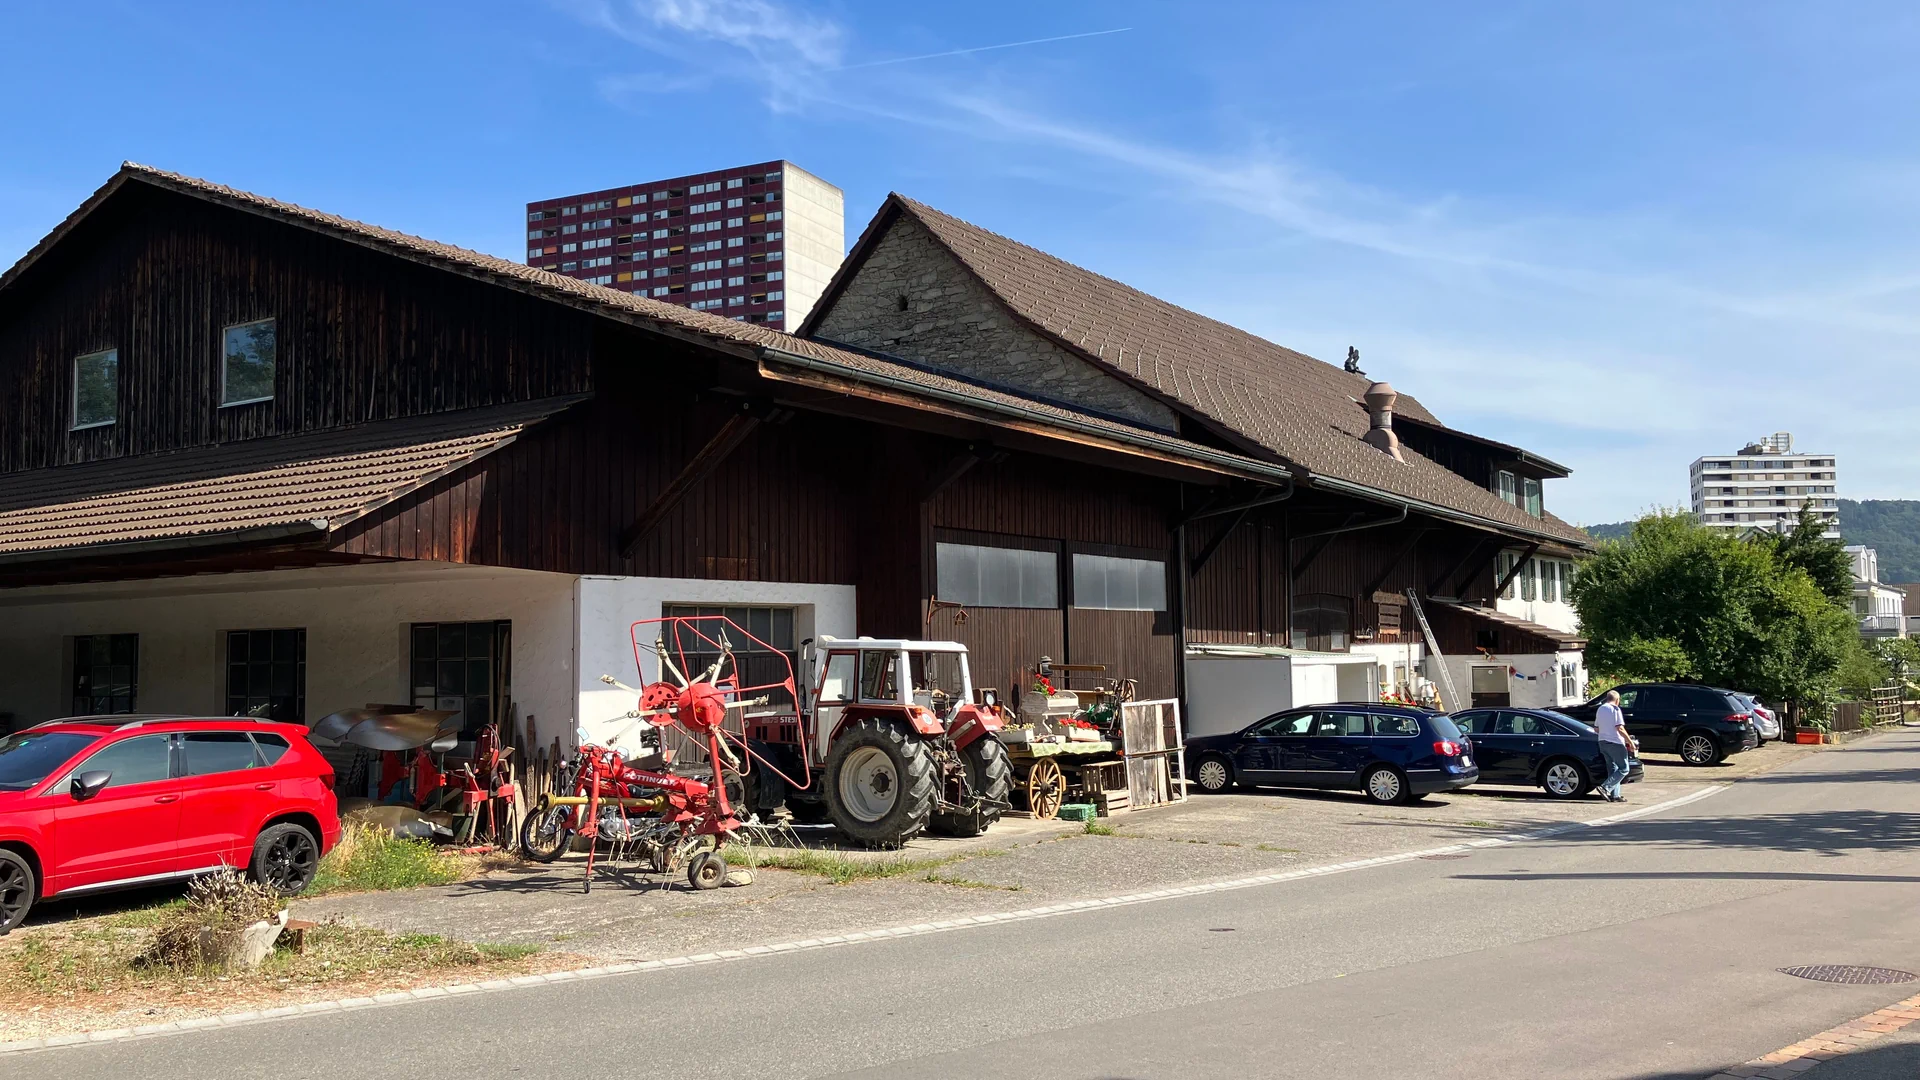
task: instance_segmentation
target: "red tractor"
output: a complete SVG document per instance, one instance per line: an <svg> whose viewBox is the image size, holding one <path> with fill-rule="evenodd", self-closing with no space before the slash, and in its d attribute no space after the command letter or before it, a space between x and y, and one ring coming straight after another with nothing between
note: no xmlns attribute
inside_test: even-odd
<svg viewBox="0 0 1920 1080"><path fill-rule="evenodd" d="M1008 809L1013 770L997 733L1005 724L999 707L974 703L966 646L957 643L865 638L813 641L797 710L748 710L744 728L753 756L773 767L749 769L743 778L746 813L777 814L782 806L801 822L831 821L847 838L869 847L896 848L924 831L963 838L981 834Z"/></svg>

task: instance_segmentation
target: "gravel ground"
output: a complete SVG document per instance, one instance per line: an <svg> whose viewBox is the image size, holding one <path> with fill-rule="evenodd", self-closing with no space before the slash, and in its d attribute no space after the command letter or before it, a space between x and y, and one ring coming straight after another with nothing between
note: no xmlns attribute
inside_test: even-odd
<svg viewBox="0 0 1920 1080"><path fill-rule="evenodd" d="M1530 789L1486 787L1430 798L1409 806L1376 807L1356 793L1254 792L1210 797L1104 820L1112 835L1094 835L1073 824L1008 818L976 841L922 839L897 854L859 854L862 859L950 860L895 877L834 884L812 874L761 868L752 885L700 893L643 874L624 882L604 879L583 894L584 860L575 855L538 870L498 872L453 886L328 898L296 905L298 917L346 919L395 931L430 932L470 941L542 943L574 953L621 960L657 958L1052 903L1165 885L1318 865L1437 846L1546 825L1602 817L1619 809L1595 797L1562 802ZM1631 804L1649 805L1783 765L1820 748L1773 744L1712 768L1690 768L1658 755L1647 759L1647 779L1626 789Z"/></svg>

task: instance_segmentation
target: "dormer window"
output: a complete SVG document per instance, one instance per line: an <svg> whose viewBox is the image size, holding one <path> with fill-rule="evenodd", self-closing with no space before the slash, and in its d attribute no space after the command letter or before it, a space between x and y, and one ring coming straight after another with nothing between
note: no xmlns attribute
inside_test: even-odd
<svg viewBox="0 0 1920 1080"><path fill-rule="evenodd" d="M71 429L76 430L113 424L117 418L117 350L110 349L77 357L74 361L74 370Z"/></svg>
<svg viewBox="0 0 1920 1080"><path fill-rule="evenodd" d="M1528 478L1523 481L1523 509L1533 517L1543 517L1542 490L1541 480Z"/></svg>
<svg viewBox="0 0 1920 1080"><path fill-rule="evenodd" d="M1497 470L1494 476L1494 493L1502 500L1512 505L1518 505L1517 477L1515 473L1509 470Z"/></svg>
<svg viewBox="0 0 1920 1080"><path fill-rule="evenodd" d="M224 334L221 406L235 405L272 400L275 390L276 336L275 320L269 319L226 327Z"/></svg>

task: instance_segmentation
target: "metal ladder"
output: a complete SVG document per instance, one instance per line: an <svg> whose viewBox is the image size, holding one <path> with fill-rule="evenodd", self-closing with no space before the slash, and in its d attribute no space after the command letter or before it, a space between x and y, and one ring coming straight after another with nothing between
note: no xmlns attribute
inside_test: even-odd
<svg viewBox="0 0 1920 1080"><path fill-rule="evenodd" d="M1439 674L1439 683L1443 690L1442 709L1455 710L1464 707L1459 697L1444 656L1438 647L1437 641L1414 588L1409 587L1405 593L1422 632L1429 655L1434 661Z"/></svg>

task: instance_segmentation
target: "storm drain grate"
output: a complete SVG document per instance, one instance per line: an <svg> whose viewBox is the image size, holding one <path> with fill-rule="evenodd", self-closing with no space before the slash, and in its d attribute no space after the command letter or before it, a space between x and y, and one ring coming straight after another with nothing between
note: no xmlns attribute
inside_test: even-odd
<svg viewBox="0 0 1920 1080"><path fill-rule="evenodd" d="M1814 965L1776 969L1783 973L1805 979L1830 983L1855 985L1903 983L1917 979L1920 975L1902 970L1865 966L1833 965Z"/></svg>
<svg viewBox="0 0 1920 1080"><path fill-rule="evenodd" d="M1424 855L1417 857L1423 860L1434 861L1438 861L1464 859L1470 857L1466 854L1460 853L1450 853L1448 854L1436 854Z"/></svg>

